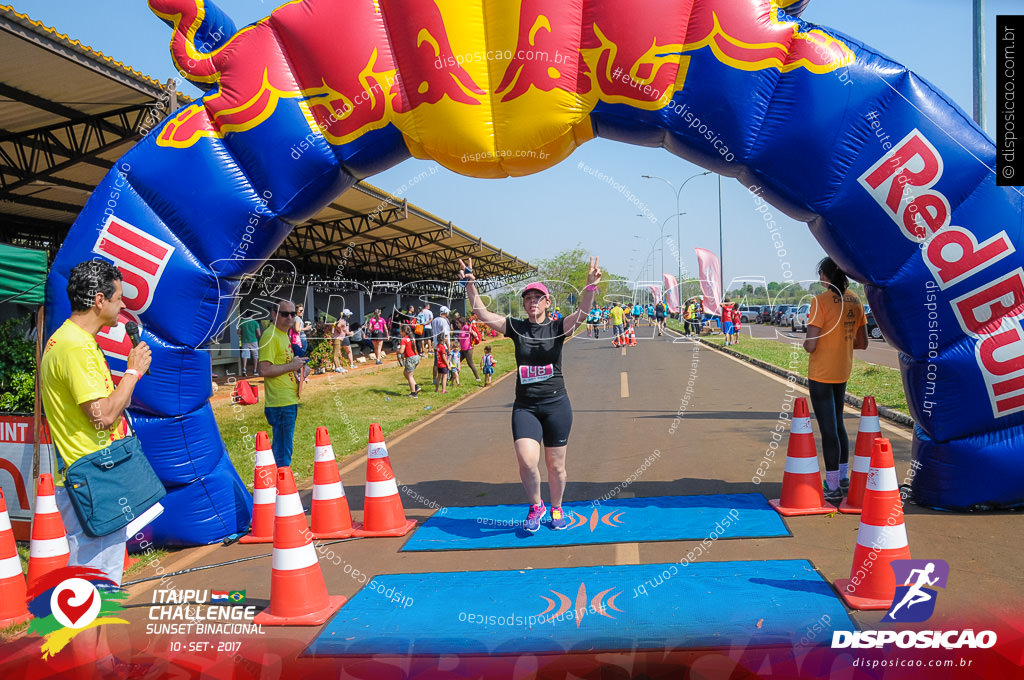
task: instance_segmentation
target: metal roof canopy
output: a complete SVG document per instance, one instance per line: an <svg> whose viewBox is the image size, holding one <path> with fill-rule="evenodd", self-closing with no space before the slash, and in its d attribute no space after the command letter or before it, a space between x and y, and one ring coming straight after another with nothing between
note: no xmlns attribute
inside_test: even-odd
<svg viewBox="0 0 1024 680"><path fill-rule="evenodd" d="M4 55L0 79L0 241L48 249L51 260L89 196L112 165L152 128L191 98L177 93L174 79L164 85L6 6L0 4L0 54ZM445 221L361 181L305 223L296 226L272 258L293 261L303 281L345 279L369 284L375 281L422 282L421 292L433 292L431 281L454 279L458 258L473 257L477 277L500 285L524 278L536 268Z"/></svg>

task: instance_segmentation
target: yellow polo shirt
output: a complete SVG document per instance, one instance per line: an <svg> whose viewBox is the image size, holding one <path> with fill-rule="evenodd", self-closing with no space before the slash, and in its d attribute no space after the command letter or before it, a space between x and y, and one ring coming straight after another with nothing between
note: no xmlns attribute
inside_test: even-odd
<svg viewBox="0 0 1024 680"><path fill-rule="evenodd" d="M613 325L622 325L624 318L624 310L620 307L612 307L609 312L609 316L612 321Z"/></svg>
<svg viewBox="0 0 1024 680"><path fill-rule="evenodd" d="M275 326L271 325L263 334L260 340L259 355L259 362L266 361L275 365L282 365L291 362L294 358L294 353L287 334L283 332ZM275 377L264 379L265 395L265 407L277 407L293 405L299 403L298 388L295 372L291 371Z"/></svg>
<svg viewBox="0 0 1024 680"><path fill-rule="evenodd" d="M84 456L107 447L113 439L121 438L118 432L119 421L107 429L97 429L80 406L84 403L109 396L115 390L106 360L94 337L69 319L49 339L44 349L40 370L41 395L53 442L67 466ZM55 483L62 484L60 475L55 475Z"/></svg>

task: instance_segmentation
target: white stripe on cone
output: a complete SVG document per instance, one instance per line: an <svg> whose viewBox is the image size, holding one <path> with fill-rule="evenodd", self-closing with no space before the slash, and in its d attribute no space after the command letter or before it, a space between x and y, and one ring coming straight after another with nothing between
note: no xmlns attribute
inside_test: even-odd
<svg viewBox="0 0 1024 680"><path fill-rule="evenodd" d="M388 457L386 445L382 442L378 443L370 443L368 446L368 459L375 459Z"/></svg>
<svg viewBox="0 0 1024 680"><path fill-rule="evenodd" d="M332 500L344 497L344 490L340 481L338 482L323 484L315 484L313 488L313 492L312 496L313 500Z"/></svg>
<svg viewBox="0 0 1024 680"><path fill-rule="evenodd" d="M318 560L316 551L312 543L308 543L305 545L294 548L274 548L272 559L272 569L277 571L288 570L295 570L313 566L318 564Z"/></svg>
<svg viewBox="0 0 1024 680"><path fill-rule="evenodd" d="M787 456L785 463L785 472L797 474L818 474L820 470L818 459L817 457L799 457Z"/></svg>
<svg viewBox="0 0 1024 680"><path fill-rule="evenodd" d="M866 456L855 455L852 470L855 472L864 473L868 473L870 469L870 457Z"/></svg>
<svg viewBox="0 0 1024 680"><path fill-rule="evenodd" d="M374 497L372 498L393 496L398 494L398 490L397 485L394 479L379 481L373 482L367 480L365 488L365 497Z"/></svg>
<svg viewBox="0 0 1024 680"><path fill-rule="evenodd" d="M809 417L797 417L792 419L791 434L812 434L811 421Z"/></svg>
<svg viewBox="0 0 1024 680"><path fill-rule="evenodd" d="M265 449L263 450L257 450L255 462L256 467L263 467L276 466L276 462L273 456L272 449Z"/></svg>
<svg viewBox="0 0 1024 680"><path fill-rule="evenodd" d="M0 579L6 579L15 576L19 576L23 575L20 558L17 554L11 557L0 559Z"/></svg>
<svg viewBox="0 0 1024 680"><path fill-rule="evenodd" d="M268 488L257 488L253 490L254 505L263 505L274 504L276 500L276 487L270 487Z"/></svg>
<svg viewBox="0 0 1024 680"><path fill-rule="evenodd" d="M66 536L50 539L32 539L30 543L30 557L39 558L44 558L64 555L70 553L68 542Z"/></svg>
<svg viewBox="0 0 1024 680"><path fill-rule="evenodd" d="M861 522L858 532L857 543L863 547L875 550L888 550L909 547L904 523L893 526L876 526Z"/></svg>
<svg viewBox="0 0 1024 680"><path fill-rule="evenodd" d="M895 469L890 466L885 468L871 468L868 475L867 484L866 489L881 492L898 490L898 481L896 475Z"/></svg>
<svg viewBox="0 0 1024 680"><path fill-rule="evenodd" d="M332 446L329 445L325 446L315 446L315 462L321 462L334 461L335 459Z"/></svg>
<svg viewBox="0 0 1024 680"><path fill-rule="evenodd" d="M880 423L878 414L873 416L860 416L859 432L866 433L880 432Z"/></svg>
<svg viewBox="0 0 1024 680"><path fill-rule="evenodd" d="M304 515L305 512L298 494L294 493L286 495L278 495L276 499L275 517L290 517L298 515Z"/></svg>
<svg viewBox="0 0 1024 680"><path fill-rule="evenodd" d="M57 513L59 512L57 507L56 500L54 495L41 495L36 498L35 515L44 514Z"/></svg>
<svg viewBox="0 0 1024 680"><path fill-rule="evenodd" d="M12 531L12 526L10 522L9 516L7 512L2 512L4 513L0 513L0 532L8 531Z"/></svg>

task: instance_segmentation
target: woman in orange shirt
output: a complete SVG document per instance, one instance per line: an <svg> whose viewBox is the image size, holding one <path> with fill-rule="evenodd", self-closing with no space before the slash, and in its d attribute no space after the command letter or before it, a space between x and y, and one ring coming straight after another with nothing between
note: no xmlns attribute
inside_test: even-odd
<svg viewBox="0 0 1024 680"><path fill-rule="evenodd" d="M853 349L867 349L866 319L862 303L854 292L848 290L849 281L846 275L831 258L825 257L818 265L817 271L826 291L812 299L807 325L807 336L803 344L806 351L810 353L808 375L811 406L817 421L822 443L822 451L826 469L825 496L827 501L837 503L841 501L849 485L848 476L849 441L843 420L846 386L852 367Z"/></svg>

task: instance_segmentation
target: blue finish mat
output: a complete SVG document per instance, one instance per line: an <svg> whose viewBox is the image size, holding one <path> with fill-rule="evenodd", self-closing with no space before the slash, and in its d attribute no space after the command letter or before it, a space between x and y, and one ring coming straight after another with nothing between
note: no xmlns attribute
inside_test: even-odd
<svg viewBox="0 0 1024 680"><path fill-rule="evenodd" d="M437 512L415 531L401 551L423 551L541 547L583 544L687 540L703 540L707 538L750 538L790 536L790 532L779 515L761 494L741 494L651 497L647 498L614 499L593 506L591 502L564 503L563 508L571 522L565 530L555 531L549 527L550 510L538 532L531 534L522 527L527 508L526 504L445 508Z"/></svg>
<svg viewBox="0 0 1024 680"><path fill-rule="evenodd" d="M314 656L389 654L507 654L702 648L732 645L804 645L830 641L833 630L857 630L831 588L808 560L781 560L659 564L524 570L381 575L374 579L341 608L304 654Z"/></svg>

